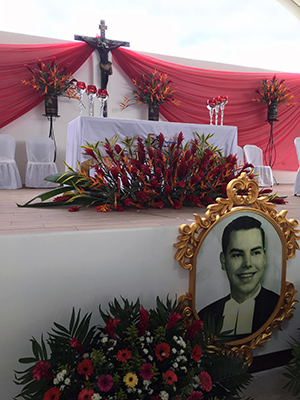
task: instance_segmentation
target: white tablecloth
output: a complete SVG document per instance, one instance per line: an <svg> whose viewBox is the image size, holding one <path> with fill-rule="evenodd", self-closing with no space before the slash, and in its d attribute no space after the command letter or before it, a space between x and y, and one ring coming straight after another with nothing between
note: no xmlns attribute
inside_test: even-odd
<svg viewBox="0 0 300 400"><path fill-rule="evenodd" d="M181 132L183 133L184 141L189 141L197 137L194 132L206 135L210 133L214 135L210 138L209 143L213 144L222 150L224 156L237 153L237 127L228 126L205 125L168 122L139 120L105 118L81 116L72 121L68 125L66 156L66 164L76 170L78 165L91 157L83 155L84 151L80 146L84 145L88 142L94 144L98 141L104 141L106 137L110 141L115 135L119 135L119 142L126 137L140 136L138 137L146 138L148 134L159 135L161 132L167 140L171 140Z"/></svg>

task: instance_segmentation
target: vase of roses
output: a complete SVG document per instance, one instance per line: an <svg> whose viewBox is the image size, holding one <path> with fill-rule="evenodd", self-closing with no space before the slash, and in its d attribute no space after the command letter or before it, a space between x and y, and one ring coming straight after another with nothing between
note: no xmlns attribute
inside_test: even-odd
<svg viewBox="0 0 300 400"><path fill-rule="evenodd" d="M233 398L250 382L250 375L246 372L247 368L237 355L223 351L218 347L208 346L207 338L214 338L215 332L208 331L200 320L194 320L187 328L183 322L178 302L168 299L164 303L157 297L155 309L145 309L138 299L135 303L123 298L121 303L115 299L109 306L109 311L104 312L99 308L104 324L90 327L91 314L86 314L83 318L73 310L68 327L56 323L46 342L42 337L40 344L35 338L31 339L33 352L33 357L19 359L21 363L32 365L22 372L15 372L16 383L24 386L17 398L21 397L27 400L96 400L105 399L134 400L138 399L161 400L181 399L196 400L204 399L219 400Z"/></svg>

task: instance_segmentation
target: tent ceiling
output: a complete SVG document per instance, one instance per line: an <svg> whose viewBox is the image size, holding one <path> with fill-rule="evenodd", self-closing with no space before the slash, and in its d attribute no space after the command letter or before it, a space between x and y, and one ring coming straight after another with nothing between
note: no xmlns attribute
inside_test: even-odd
<svg viewBox="0 0 300 400"><path fill-rule="evenodd" d="M280 3L285 7L294 15L299 19L300 19L300 0L276 0Z"/></svg>

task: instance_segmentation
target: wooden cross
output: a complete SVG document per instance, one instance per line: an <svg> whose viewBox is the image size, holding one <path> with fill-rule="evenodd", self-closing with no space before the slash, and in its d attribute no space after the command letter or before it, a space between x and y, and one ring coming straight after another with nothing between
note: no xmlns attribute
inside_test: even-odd
<svg viewBox="0 0 300 400"><path fill-rule="evenodd" d="M93 47L98 53L100 58L100 62L99 65L101 73L101 89L106 89L109 77L112 73L112 63L108 60L108 55L110 51L117 48L121 46L130 47L130 42L124 42L113 40L106 39L105 34L105 30L108 28L105 24L105 20L100 20L100 26L99 24L100 33L100 37L96 37L96 38L84 36L76 35L74 37L75 40L80 40L85 42L89 45Z"/></svg>

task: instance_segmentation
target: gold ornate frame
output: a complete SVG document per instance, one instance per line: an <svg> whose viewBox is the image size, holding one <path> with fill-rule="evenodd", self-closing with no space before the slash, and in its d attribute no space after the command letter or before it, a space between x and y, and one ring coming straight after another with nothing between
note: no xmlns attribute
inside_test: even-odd
<svg viewBox="0 0 300 400"><path fill-rule="evenodd" d="M297 301L295 297L297 292L292 283L286 282L286 260L295 257L295 253L299 246L298 241L300 237L297 229L298 223L295 219L286 219L287 211L283 210L277 214L275 204L268 201L268 196L259 196L259 188L257 182L248 178L243 172L240 177L232 180L227 186L227 198L216 198L216 204L208 205L204 218L194 213L195 221L190 225L181 225L179 229L180 234L178 242L173 245L177 248L175 258L185 270L189 270L189 292L179 298L183 303L183 315L187 324L191 323L193 319L199 319L195 304L196 298L196 287L197 255L206 237L219 222L231 215L239 213L255 213L268 222L278 234L282 245L282 260L280 297L278 303L271 316L259 330L248 336L228 343L230 349L243 356L246 362L250 364L253 358L252 349L263 347L263 343L270 340L273 329L281 329L281 324L285 319L290 320L293 316L294 305Z"/></svg>

